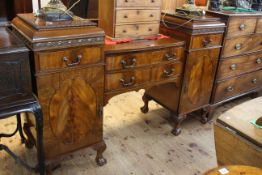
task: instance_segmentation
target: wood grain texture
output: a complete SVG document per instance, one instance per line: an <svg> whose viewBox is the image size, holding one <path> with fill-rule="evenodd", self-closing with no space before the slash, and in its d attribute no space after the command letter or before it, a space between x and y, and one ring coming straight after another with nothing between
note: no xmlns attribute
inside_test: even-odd
<svg viewBox="0 0 262 175"><path fill-rule="evenodd" d="M182 7L182 5L186 3L186 0L162 0L162 10L174 10L178 7Z"/></svg>
<svg viewBox="0 0 262 175"><path fill-rule="evenodd" d="M251 72L262 68L262 53L257 53L259 54L254 54L242 56L220 60L220 63L218 69L217 76L217 80L220 80L231 77L241 75L241 74Z"/></svg>
<svg viewBox="0 0 262 175"><path fill-rule="evenodd" d="M229 25L228 25L226 37L231 37L235 36L248 35L255 33L257 18L252 17L250 18L246 18L236 17L234 18L230 18Z"/></svg>
<svg viewBox="0 0 262 175"><path fill-rule="evenodd" d="M234 175L241 175L239 174L254 175L261 174L262 172L262 170L260 168L248 166L238 165L234 165L236 166L227 166L221 167L211 170L203 175L218 175L222 174L218 171L221 169L225 168L230 172L227 174Z"/></svg>
<svg viewBox="0 0 262 175"><path fill-rule="evenodd" d="M190 43L190 49L197 49L213 47L220 47L222 43L223 34L213 34L209 35L200 35L194 36L192 37L192 41Z"/></svg>
<svg viewBox="0 0 262 175"><path fill-rule="evenodd" d="M189 53L186 64L183 84L181 97L180 102L180 106L179 113L186 113L190 112L199 107L202 106L208 105L211 95L212 88L214 80L220 49L216 49L208 50L203 50Z"/></svg>
<svg viewBox="0 0 262 175"><path fill-rule="evenodd" d="M153 68L151 77L152 76L151 80L154 81L159 81L168 79L177 77L178 76L182 74L184 64L182 63L184 62L179 62L175 63L172 63L166 64L162 66L158 66Z"/></svg>
<svg viewBox="0 0 262 175"><path fill-rule="evenodd" d="M256 33L262 33L262 19L258 18L256 30Z"/></svg>
<svg viewBox="0 0 262 175"><path fill-rule="evenodd" d="M261 87L262 83L262 71L257 71L251 73L240 76L226 80L219 82L216 83L214 89L214 96L213 98L214 102L219 102L228 98L231 97L253 90L254 90Z"/></svg>
<svg viewBox="0 0 262 175"><path fill-rule="evenodd" d="M116 7L160 7L161 5L161 0L142 0L144 1L138 0L131 0L125 1L127 0L115 0L116 2Z"/></svg>

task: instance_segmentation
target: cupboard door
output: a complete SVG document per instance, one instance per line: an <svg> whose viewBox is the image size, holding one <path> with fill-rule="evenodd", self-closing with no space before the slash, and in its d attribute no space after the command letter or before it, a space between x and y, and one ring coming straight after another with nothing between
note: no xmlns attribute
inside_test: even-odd
<svg viewBox="0 0 262 175"><path fill-rule="evenodd" d="M103 79L104 72L103 67L95 67L97 68L80 69L37 77L37 84L39 100L43 110L44 116L44 135L46 158L49 159L60 155L102 141L102 114L104 77Z"/></svg>
<svg viewBox="0 0 262 175"><path fill-rule="evenodd" d="M219 55L220 48L217 49L203 50L200 51L190 52L187 58L185 69L184 79L181 96L180 102L179 113L188 113L198 109L205 106L209 104L215 74Z"/></svg>

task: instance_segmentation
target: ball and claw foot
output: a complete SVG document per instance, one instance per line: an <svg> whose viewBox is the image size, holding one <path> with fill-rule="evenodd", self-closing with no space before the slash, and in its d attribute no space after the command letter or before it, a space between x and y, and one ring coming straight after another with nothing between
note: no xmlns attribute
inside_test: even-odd
<svg viewBox="0 0 262 175"><path fill-rule="evenodd" d="M181 128L176 128L175 130L175 128L170 132L174 135L177 136L181 134Z"/></svg>
<svg viewBox="0 0 262 175"><path fill-rule="evenodd" d="M106 159L102 157L103 158L99 157L101 158L96 158L96 162L98 166L102 166L106 164L107 162L107 160Z"/></svg>
<svg viewBox="0 0 262 175"><path fill-rule="evenodd" d="M145 105L139 109L142 111L140 112L144 113L148 113L149 109L147 105Z"/></svg>

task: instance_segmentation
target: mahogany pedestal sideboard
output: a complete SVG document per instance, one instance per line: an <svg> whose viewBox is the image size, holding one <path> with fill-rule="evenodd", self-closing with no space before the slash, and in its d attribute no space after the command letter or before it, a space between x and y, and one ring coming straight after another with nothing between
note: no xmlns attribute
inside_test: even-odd
<svg viewBox="0 0 262 175"><path fill-rule="evenodd" d="M217 161L220 166L231 165L244 165L257 167L262 168L262 130L253 125L251 121L258 118L262 116L262 109L261 107L262 97L256 98L236 106L224 113L219 116L214 126L214 133Z"/></svg>
<svg viewBox="0 0 262 175"><path fill-rule="evenodd" d="M103 54L104 32L98 28L91 25L95 25L88 21L70 21L55 23L47 23L39 18L35 18L32 14L19 14L12 22L13 32L23 40L31 50L31 62L33 77L33 88L38 97L43 110L44 120L44 143L46 163L51 165L60 159L64 155L73 151L90 146L93 146L97 153L96 161L100 165L107 163L102 154L106 147L103 138L103 118L102 114L103 106L104 78L104 58ZM32 125L35 124L28 118L28 123ZM27 130L26 133L31 133Z"/></svg>
<svg viewBox="0 0 262 175"><path fill-rule="evenodd" d="M181 80L184 64L184 41L171 38L164 38L166 39L154 40L140 40L124 44L110 45L106 45L104 50L105 52L105 59L106 63L105 70L105 106L109 99L114 96L125 92L143 89L148 89L153 86L161 84L173 88L174 94L172 100L174 106L176 106L179 96L181 84ZM146 111L146 107L141 110ZM166 96L162 98L170 98Z"/></svg>
<svg viewBox="0 0 262 175"><path fill-rule="evenodd" d="M219 64L216 75L215 83L213 88L211 104L212 106L209 116L210 118L215 107L238 97L248 94L256 94L256 92L260 91L262 86L262 13L238 13L226 11L216 12L209 11L208 14L221 18L225 22L227 26L225 34L223 38L223 47L220 55Z"/></svg>
<svg viewBox="0 0 262 175"><path fill-rule="evenodd" d="M166 13L162 15L161 33L167 34L186 41L186 53L184 73L182 79L182 88L179 97L178 105L169 105L172 95L177 94L174 89L162 86L159 86L146 91L144 97L146 103L152 99L159 103L171 111L171 114L175 121L174 128L172 132L175 136L181 134L181 124L188 114L194 111L201 110L203 114L201 119L203 123L207 123L206 112L209 107L210 99L217 66L220 50L222 46L222 41L225 25L219 18L208 16L192 18L185 16ZM168 98L162 98L165 92Z"/></svg>

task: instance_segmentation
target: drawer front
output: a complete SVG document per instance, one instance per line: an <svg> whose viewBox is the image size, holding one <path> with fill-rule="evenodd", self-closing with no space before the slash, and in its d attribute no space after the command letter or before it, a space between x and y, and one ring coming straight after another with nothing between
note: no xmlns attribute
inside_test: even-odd
<svg viewBox="0 0 262 175"><path fill-rule="evenodd" d="M243 56L230 59L221 60L220 63L218 70L217 77L218 80L220 80L228 77L235 76L245 73L249 72L262 68L262 53L258 54L255 54L247 56Z"/></svg>
<svg viewBox="0 0 262 175"><path fill-rule="evenodd" d="M255 32L256 25L257 19L255 18L245 18L241 17L243 18L232 18L229 22L227 34L227 37L229 37L243 35L251 34Z"/></svg>
<svg viewBox="0 0 262 175"><path fill-rule="evenodd" d="M212 47L221 46L223 35L221 34L214 34L210 35L204 35L194 36L192 39L191 45L190 48L193 49L205 48Z"/></svg>
<svg viewBox="0 0 262 175"><path fill-rule="evenodd" d="M160 10L117 10L116 13L116 24L125 23L145 22L155 21L159 21L160 19Z"/></svg>
<svg viewBox="0 0 262 175"><path fill-rule="evenodd" d="M149 69L148 67L147 69L123 72L119 73L107 74L106 77L105 90L107 91L116 90L120 89L133 87L141 84L146 83L150 81L151 71L150 67Z"/></svg>
<svg viewBox="0 0 262 175"><path fill-rule="evenodd" d="M148 51L139 53L127 53L119 55L107 56L106 57L106 70L108 71L115 70L119 70L130 69L143 66L149 65L165 61L180 60L183 58L183 53L184 49L182 48L170 47L172 48L168 48L159 50Z"/></svg>
<svg viewBox="0 0 262 175"><path fill-rule="evenodd" d="M225 57L240 55L244 53L251 53L257 51L262 50L262 35L251 35L253 36L248 36L240 37L232 39L226 40L225 42L222 56Z"/></svg>
<svg viewBox="0 0 262 175"><path fill-rule="evenodd" d="M262 83L262 71L259 71L255 72L238 77L225 81L217 83L215 89L214 101L215 103L237 95L250 91L259 87L261 87Z"/></svg>
<svg viewBox="0 0 262 175"><path fill-rule="evenodd" d="M37 71L42 71L56 69L70 67L74 67L87 64L97 63L101 61L102 60L101 49L102 48L96 47L92 47L88 48L78 48L52 52L41 52L37 53L35 58L38 59L35 61L39 64L38 65Z"/></svg>
<svg viewBox="0 0 262 175"><path fill-rule="evenodd" d="M182 73L182 67L183 69L182 65L183 66L181 62L177 62L179 63L171 63L160 66L154 67L152 70L152 79L153 81L157 81L166 80L167 79L176 77Z"/></svg>
<svg viewBox="0 0 262 175"><path fill-rule="evenodd" d="M147 7L159 7L160 9L161 4L161 0L116 0L116 6L119 7L136 7L140 6Z"/></svg>
<svg viewBox="0 0 262 175"><path fill-rule="evenodd" d="M262 33L262 19L258 19L256 30L256 33Z"/></svg>
<svg viewBox="0 0 262 175"><path fill-rule="evenodd" d="M115 26L115 37L118 38L124 38L133 37L138 38L140 36L144 36L155 35L159 33L159 23L154 23L150 24L141 24L127 25Z"/></svg>

